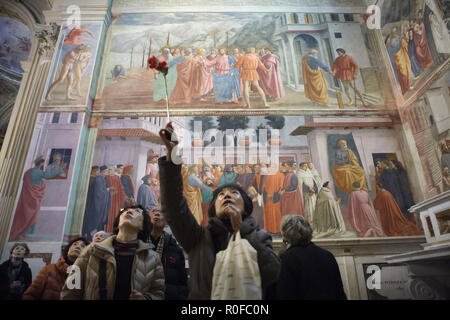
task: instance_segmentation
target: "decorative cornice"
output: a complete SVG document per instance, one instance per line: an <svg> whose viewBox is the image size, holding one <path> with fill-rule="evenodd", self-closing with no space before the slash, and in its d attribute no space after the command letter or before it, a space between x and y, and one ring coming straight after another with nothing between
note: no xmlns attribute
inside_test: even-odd
<svg viewBox="0 0 450 320"><path fill-rule="evenodd" d="M419 99L420 99L425 92L440 78L448 71L450 70L450 58L449 58L433 71L421 85L420 87L406 98L403 104L400 108L405 108L411 105Z"/></svg>
<svg viewBox="0 0 450 320"><path fill-rule="evenodd" d="M58 39L60 28L56 23L51 23L53 24L47 25L36 24L35 29L35 35L39 42L38 52L42 55L54 48Z"/></svg>

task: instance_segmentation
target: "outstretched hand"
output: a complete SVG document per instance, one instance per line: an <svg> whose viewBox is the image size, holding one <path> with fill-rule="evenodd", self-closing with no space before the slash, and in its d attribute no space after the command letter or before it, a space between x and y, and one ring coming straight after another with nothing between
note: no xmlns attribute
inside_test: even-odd
<svg viewBox="0 0 450 320"><path fill-rule="evenodd" d="M172 139L172 135L175 134L173 129L172 122L170 122L166 125L165 129L160 129L159 134L167 149L167 160L171 162L171 154L173 149L178 143L179 142L175 140L177 139Z"/></svg>

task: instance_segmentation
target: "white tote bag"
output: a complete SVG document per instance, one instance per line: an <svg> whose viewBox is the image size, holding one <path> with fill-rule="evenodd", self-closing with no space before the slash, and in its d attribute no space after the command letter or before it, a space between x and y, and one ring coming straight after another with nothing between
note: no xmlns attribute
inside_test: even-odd
<svg viewBox="0 0 450 320"><path fill-rule="evenodd" d="M257 252L246 239L242 239L239 231L232 236L226 249L217 253L213 273L211 300L262 300L261 280L259 268L257 261Z"/></svg>

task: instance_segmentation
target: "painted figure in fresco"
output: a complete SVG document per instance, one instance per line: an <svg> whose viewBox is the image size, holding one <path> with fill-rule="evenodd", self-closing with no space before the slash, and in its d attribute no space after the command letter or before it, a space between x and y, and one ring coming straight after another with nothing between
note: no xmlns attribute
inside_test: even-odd
<svg viewBox="0 0 450 320"><path fill-rule="evenodd" d="M394 162L390 160L383 160L384 166L379 178L378 181L383 187L391 193L395 200L398 206L405 216L411 221L412 217L408 210L414 203L411 192L406 172L403 167L400 163L394 164Z"/></svg>
<svg viewBox="0 0 450 320"><path fill-rule="evenodd" d="M384 188L382 184L378 183L377 186L377 194L375 199L373 203L374 204L374 208L380 212L380 219L382 228L384 232L387 236L412 236L421 234L417 227L411 222L403 215L394 198L390 192Z"/></svg>
<svg viewBox="0 0 450 320"><path fill-rule="evenodd" d="M31 252L26 243L15 243L10 251L10 258L0 265L0 300L21 300L24 293L32 282L32 272L24 258Z"/></svg>
<svg viewBox="0 0 450 320"><path fill-rule="evenodd" d="M86 45L85 49L86 48L79 56L75 63L74 68L75 81L74 82L74 87L76 90L76 94L81 97L81 82L82 76L85 72L89 66L91 59L92 55L90 51L90 47Z"/></svg>
<svg viewBox="0 0 450 320"><path fill-rule="evenodd" d="M336 187L343 192L349 194L354 191L352 185L355 181L359 183L362 191L367 191L366 182L366 176L363 168L359 164L358 159L352 150L347 147L347 139L338 139L336 143L339 148L335 153L335 161L333 171L333 175Z"/></svg>
<svg viewBox="0 0 450 320"><path fill-rule="evenodd" d="M185 55L178 58L180 62L176 65L177 73L177 77L175 86L170 96L169 100L171 104L191 103L192 99L199 97L203 95L202 86L200 82L202 78L207 80L208 76L201 62L202 58L195 59L192 55L192 49L188 48L185 51Z"/></svg>
<svg viewBox="0 0 450 320"><path fill-rule="evenodd" d="M193 98L200 98L200 101L205 101L205 97L210 95L213 88L213 76L212 69L215 64L215 59L209 61L205 56L205 48L200 48L196 50L196 54L193 59L198 63L197 73L196 75L199 86L199 96Z"/></svg>
<svg viewBox="0 0 450 320"><path fill-rule="evenodd" d="M10 235L10 241L18 240L22 238L25 233L33 233L39 216L40 208L40 204L45 194L46 185L44 180L52 178L64 172L60 167L54 170L44 170L44 163L45 161L41 156L34 161L35 166L25 172L23 179L23 184L22 189L15 213Z"/></svg>
<svg viewBox="0 0 450 320"><path fill-rule="evenodd" d="M261 61L268 71L264 72L258 68L259 80L259 84L268 98L272 100L283 98L285 95L284 87L282 81L280 71L280 59L277 55L273 54L273 49L268 47L264 49L265 54L262 56Z"/></svg>
<svg viewBox="0 0 450 320"><path fill-rule="evenodd" d="M301 199L301 194L298 188L298 179L295 173L295 170L293 166L294 161L289 161L282 163L282 171L284 175L284 180L280 194L280 208L281 216L292 214L297 214L305 216L302 198Z"/></svg>
<svg viewBox="0 0 450 320"><path fill-rule="evenodd" d="M414 42L416 49L416 56L418 60L422 66L423 70L425 70L430 67L433 63L433 61L428 43L425 27L423 20L423 10L419 10L417 14L417 22L414 28Z"/></svg>
<svg viewBox="0 0 450 320"><path fill-rule="evenodd" d="M46 100L50 101L52 99L51 94L56 86L60 84L67 78L66 96L66 100L75 100L71 95L72 86L74 81L73 76L74 63L80 58L80 55L85 53L90 52L90 47L88 46L81 45L71 50L65 55L60 73L57 79L55 80L47 91Z"/></svg>
<svg viewBox="0 0 450 320"><path fill-rule="evenodd" d="M450 172L448 167L445 167L443 171L443 190L444 192L450 190Z"/></svg>
<svg viewBox="0 0 450 320"><path fill-rule="evenodd" d="M64 171L51 179L66 179L67 177L68 171L66 163L62 161L62 155L60 152L56 152L52 157L52 162L48 165L47 170L51 171L56 170L59 168Z"/></svg>
<svg viewBox="0 0 450 320"><path fill-rule="evenodd" d="M256 204L256 213L261 212L262 216L258 223L261 223L261 219L263 223L258 225L262 228L264 227L264 202L263 204L264 196L263 198L264 190L264 186L267 176L268 175L263 175L261 169L261 165L258 163L253 166L253 170L254 174L251 180L249 190L253 187L254 189L253 193L257 193L251 198L255 206Z"/></svg>
<svg viewBox="0 0 450 320"><path fill-rule="evenodd" d="M205 225L205 227L208 223L208 211L209 203L212 199L213 195L214 182L214 178L212 178L208 176L207 176L203 179L201 179L206 186L210 188L209 189L205 188L201 188L202 207L202 211L203 219L201 225Z"/></svg>
<svg viewBox="0 0 450 320"><path fill-rule="evenodd" d="M91 40L91 39L83 37L84 33L88 34L93 40L96 36L88 29L91 25L92 24L87 24L79 26L79 27L75 25L71 25L65 26L62 28L63 30L67 29L71 29L71 30L66 37L64 41L64 45L66 45L77 46L82 44Z"/></svg>
<svg viewBox="0 0 450 320"><path fill-rule="evenodd" d="M258 193L254 187L250 186L247 192L248 195L252 201L253 205L253 210L251 215L255 220L259 228L264 228L264 216L263 209L262 205L259 205L258 200Z"/></svg>
<svg viewBox="0 0 450 320"><path fill-rule="evenodd" d="M319 191L322 185L322 179L316 168L315 169L314 164L310 161L305 161L307 164L309 172L310 171L314 178L314 180L318 188Z"/></svg>
<svg viewBox="0 0 450 320"><path fill-rule="evenodd" d="M187 299L189 290L188 283L188 277L186 272L185 259L183 252L172 235L164 231L164 229L167 225L164 214L161 210L161 205L157 204L149 213L152 226L151 234L149 239L154 246L153 250L157 252L164 269L165 281L165 300L183 300Z"/></svg>
<svg viewBox="0 0 450 320"><path fill-rule="evenodd" d="M64 250L63 256L59 258L55 264L49 264L43 267L32 283L24 293L22 299L25 300L59 300L61 291L63 287L68 274L67 270L77 259L83 250L90 243L85 239L81 237L71 240Z"/></svg>
<svg viewBox="0 0 450 320"><path fill-rule="evenodd" d="M138 205L142 206L145 210L149 211L158 204L158 200L155 195L153 191L153 189L151 185L152 183L152 179L150 175L146 175L141 179L144 183L139 187L136 201L137 205Z"/></svg>
<svg viewBox="0 0 450 320"><path fill-rule="evenodd" d="M343 83L344 89L349 100L348 104L352 106L354 102L349 88L351 87L362 102L363 106L367 105L366 104L360 91L356 87L355 81L358 75L359 67L357 63L352 56L346 54L346 50L340 48L335 51L338 53L338 57L335 60L332 69L332 74Z"/></svg>
<svg viewBox="0 0 450 320"><path fill-rule="evenodd" d="M110 209L108 215L108 221L104 231L109 232L113 232L113 226L114 220L118 212L122 209L124 204L127 197L126 195L120 178L122 174L123 170L123 166L119 166L119 168L116 166L109 166L109 175L107 176L107 180L109 188L111 195L111 204Z"/></svg>
<svg viewBox="0 0 450 320"><path fill-rule="evenodd" d="M265 230L274 234L280 232L281 212L280 202L281 192L285 177L284 177L283 173L277 170L276 174L267 175L264 185L264 192L263 196L264 202L264 222Z"/></svg>
<svg viewBox="0 0 450 320"><path fill-rule="evenodd" d="M402 26L401 36L398 35L398 31L397 27L392 28L391 32L388 38L386 44L391 61L391 63L395 71L396 76L398 80L403 94L410 89L411 83L412 73L411 62L409 57L408 50L409 34L408 36L409 29L405 30L404 26Z"/></svg>
<svg viewBox="0 0 450 320"><path fill-rule="evenodd" d="M118 64L111 70L112 80L115 81L122 79L127 79L125 71L125 69L122 65Z"/></svg>
<svg viewBox="0 0 450 320"><path fill-rule="evenodd" d="M305 92L305 96L312 101L321 105L328 105L328 86L327 82L325 78L324 72L330 72L329 68L321 62L318 58L318 51L315 49L311 49L309 53L303 57L302 62L302 70Z"/></svg>
<svg viewBox="0 0 450 320"><path fill-rule="evenodd" d="M352 185L352 191L350 194L348 204L348 218L358 237L380 237L384 235L379 219L376 213L367 191L361 189L361 186L359 182L354 182Z"/></svg>
<svg viewBox="0 0 450 320"><path fill-rule="evenodd" d="M124 204L124 208L135 204L134 195L134 187L131 176L133 172L133 165L123 167L122 173L120 177L124 190L126 197Z"/></svg>
<svg viewBox="0 0 450 320"><path fill-rule="evenodd" d="M183 185L183 195L186 199L188 206L192 213L198 224L201 225L203 218L202 205L202 200L201 191L203 187L206 190L212 190L203 184L199 178L195 179L196 172L197 168L196 165L193 165L188 168L187 166L183 165L181 170Z"/></svg>
<svg viewBox="0 0 450 320"><path fill-rule="evenodd" d="M96 232L103 230L108 220L108 214L111 204L111 194L105 178L108 173L108 166L100 166L100 175L94 177L89 187L83 224L83 234L86 239L90 240Z"/></svg>
<svg viewBox="0 0 450 320"><path fill-rule="evenodd" d="M225 165L224 171L219 180L217 186L220 187L221 187L228 184L234 184L236 180L237 176L237 175L233 170L233 169L232 165L226 164L228 165Z"/></svg>
<svg viewBox="0 0 450 320"><path fill-rule="evenodd" d="M221 55L215 57L214 71L213 76L213 81L215 102L220 103L227 102L238 103L238 99L241 97L239 83L239 70L232 67L236 62L232 55L227 55L227 49L224 47L219 47L219 54Z"/></svg>
<svg viewBox="0 0 450 320"><path fill-rule="evenodd" d="M150 175L152 181L150 185L156 198L159 199L160 195L159 178L159 168L157 164L157 160L159 156L158 154L154 153L150 156L150 158L148 162L147 161L146 171L146 175Z"/></svg>
<svg viewBox="0 0 450 320"><path fill-rule="evenodd" d="M299 190L302 196L305 215L306 218L311 225L313 224L313 218L319 187L316 182L313 175L309 169L306 162L301 162L296 174L298 178L299 185Z"/></svg>
<svg viewBox="0 0 450 320"><path fill-rule="evenodd" d="M327 181L323 185L318 194L313 220L314 230L314 237L318 238L341 235L346 232L345 222L344 222L340 207L340 198L335 199Z"/></svg>
<svg viewBox="0 0 450 320"><path fill-rule="evenodd" d="M254 175L253 169L252 165L247 164L247 165L243 166L245 167L245 175L244 177L242 186L245 191L247 192L249 188L252 184L254 182L252 182Z"/></svg>
<svg viewBox="0 0 450 320"><path fill-rule="evenodd" d="M415 20L411 20L410 23L408 31L407 29L408 49L408 54L410 59L412 71L415 78L417 78L423 71L421 64L419 62L416 57L416 48L414 42L414 32Z"/></svg>
<svg viewBox="0 0 450 320"><path fill-rule="evenodd" d="M257 70L259 69L268 72L268 71L259 58L255 53L255 47L251 47L247 49L247 54L243 55L239 59L233 67L236 69L240 69L239 77L243 82L243 94L245 103L244 107L250 108L250 102L249 93L250 85L257 90L262 99L264 107L270 107L267 103L266 98L264 92L258 83L259 77Z"/></svg>
<svg viewBox="0 0 450 320"><path fill-rule="evenodd" d="M233 47L232 50L232 55L231 55L236 61L240 60L238 59L243 56L243 51L241 48L237 47ZM243 96L243 82L241 78L239 78L239 82L240 92L241 96Z"/></svg>
<svg viewBox="0 0 450 320"><path fill-rule="evenodd" d="M152 69L154 74L153 91L153 101L159 101L166 98L166 91L164 79L164 76L157 71L156 69ZM169 67L169 71L166 77L167 85L167 93L169 97L175 86L176 80L177 78L176 69L170 68ZM163 48L161 54L157 56L158 62L166 62L168 65L173 59L169 48Z"/></svg>

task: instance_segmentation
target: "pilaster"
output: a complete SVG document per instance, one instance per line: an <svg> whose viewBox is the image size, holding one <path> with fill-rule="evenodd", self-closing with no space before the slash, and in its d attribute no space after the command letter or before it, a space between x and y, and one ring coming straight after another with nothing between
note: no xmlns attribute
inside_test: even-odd
<svg viewBox="0 0 450 320"><path fill-rule="evenodd" d="M36 120L38 109L43 98L45 82L41 79L47 79L50 69L55 44L58 37L59 29L56 25L42 25L36 24L33 46L30 52L30 58L27 62L23 64L25 68L21 85L13 110L8 128L0 155L0 205L0 249L3 250L7 237L15 203L21 182L23 170Z"/></svg>

